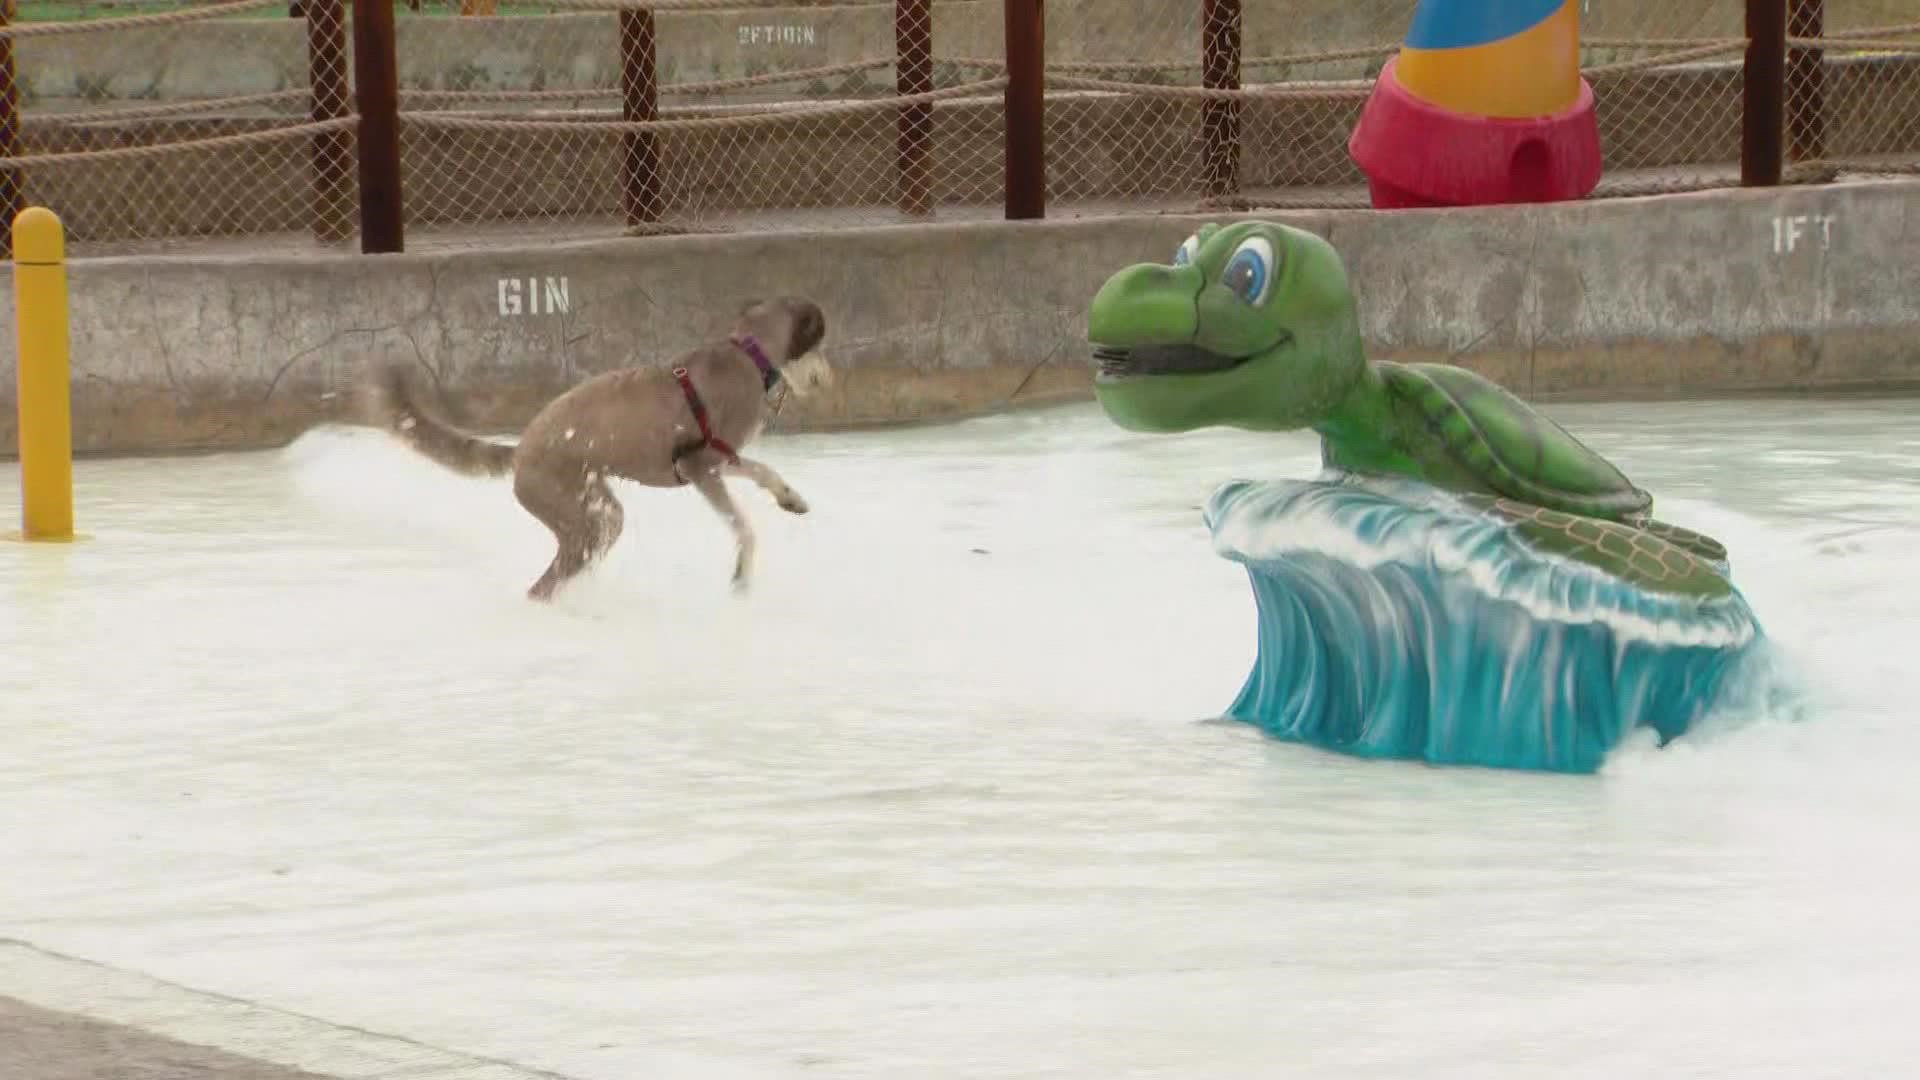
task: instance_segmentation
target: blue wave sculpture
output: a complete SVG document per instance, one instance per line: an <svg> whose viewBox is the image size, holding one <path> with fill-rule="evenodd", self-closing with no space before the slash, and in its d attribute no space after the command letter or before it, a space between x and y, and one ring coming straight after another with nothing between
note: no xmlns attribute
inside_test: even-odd
<svg viewBox="0 0 1920 1080"><path fill-rule="evenodd" d="M1762 656L1766 637L1738 591L1703 597L1651 592L1582 562L1538 551L1505 521L1418 481L1331 474L1319 481L1229 482L1212 494L1204 513L1217 552L1247 568L1258 608L1258 653L1253 670L1226 714L1278 737L1365 757L1579 773L1592 772L1635 727L1651 727L1662 744L1681 735L1741 687Z"/></svg>

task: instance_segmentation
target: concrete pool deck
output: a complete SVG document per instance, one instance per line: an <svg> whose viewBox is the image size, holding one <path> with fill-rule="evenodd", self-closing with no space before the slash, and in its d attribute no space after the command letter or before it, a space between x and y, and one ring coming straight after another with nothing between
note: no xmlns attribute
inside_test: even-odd
<svg viewBox="0 0 1920 1080"><path fill-rule="evenodd" d="M1446 211L1274 211L1250 214L1175 214L513 244L483 249L396 254L128 256L79 259L70 264L76 453L110 456L275 447L345 412L367 361L383 357L427 366L456 419L485 431L515 430L550 396L595 371L654 361L723 332L738 301L756 294L806 292L829 311L826 351L840 375L829 391L783 409L779 430L834 429L941 420L1088 395L1084 307L1102 280L1126 263L1164 259L1199 223L1260 215L1327 235L1348 260L1371 353L1378 359L1450 361L1473 367L1532 400L1907 388L1920 383L1920 264L1910 257L1920 180L1885 180ZM0 373L0 453L13 453L12 348ZM0 305L0 338L14 338L12 305Z"/></svg>
<svg viewBox="0 0 1920 1080"><path fill-rule="evenodd" d="M335 1024L229 997L201 992L12 940L0 939L0 1075L10 1080L568 1080L561 1074L468 1055Z"/></svg>
<svg viewBox="0 0 1920 1080"><path fill-rule="evenodd" d="M321 1074L289 1069L151 1035L138 1029L42 1009L15 999L0 997L0 1073L17 1080L169 1080L173 1078L216 1078L220 1080L318 1080Z"/></svg>

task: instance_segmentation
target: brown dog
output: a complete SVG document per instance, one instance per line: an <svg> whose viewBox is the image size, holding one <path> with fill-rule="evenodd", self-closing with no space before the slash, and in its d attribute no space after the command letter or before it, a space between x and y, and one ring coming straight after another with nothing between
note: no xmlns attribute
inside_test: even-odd
<svg viewBox="0 0 1920 1080"><path fill-rule="evenodd" d="M737 453L759 434L768 416L769 392L782 381L799 394L829 377L824 363L812 351L825 335L825 318L817 304L803 298L781 297L745 305L730 339L699 347L679 357L671 368L624 368L591 377L549 402L525 427L516 446L494 443L460 429L422 407L407 369L395 364L381 368L372 386L376 421L433 461L465 475L513 475L513 491L523 507L553 532L559 549L527 595L541 601L604 554L620 536L625 513L606 483L611 476L654 487L694 486L728 523L737 542L733 586L744 589L750 575L755 543L753 532L722 482L728 474L744 476L771 494L785 511L807 513L807 503L769 467Z"/></svg>

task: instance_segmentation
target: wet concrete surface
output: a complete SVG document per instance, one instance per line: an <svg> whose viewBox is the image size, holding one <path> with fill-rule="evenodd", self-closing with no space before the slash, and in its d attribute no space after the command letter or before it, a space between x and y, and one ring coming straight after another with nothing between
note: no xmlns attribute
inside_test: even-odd
<svg viewBox="0 0 1920 1080"><path fill-rule="evenodd" d="M560 1074L319 1018L265 1003L189 986L19 940L0 938L0 1080L463 1080L569 1080Z"/></svg>
<svg viewBox="0 0 1920 1080"><path fill-rule="evenodd" d="M320 1074L279 1066L215 1049L181 1042L129 1027L47 1009L7 997L0 997L0 1076L10 1080L289 1080L327 1080Z"/></svg>

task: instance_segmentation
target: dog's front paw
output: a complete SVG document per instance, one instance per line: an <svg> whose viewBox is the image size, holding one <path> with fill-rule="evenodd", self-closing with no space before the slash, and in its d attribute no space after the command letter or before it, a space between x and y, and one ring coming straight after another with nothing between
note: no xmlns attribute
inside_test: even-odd
<svg viewBox="0 0 1920 1080"><path fill-rule="evenodd" d="M805 514L809 512L810 508L809 504L796 492L789 490L777 498L777 505L782 509L795 514Z"/></svg>

